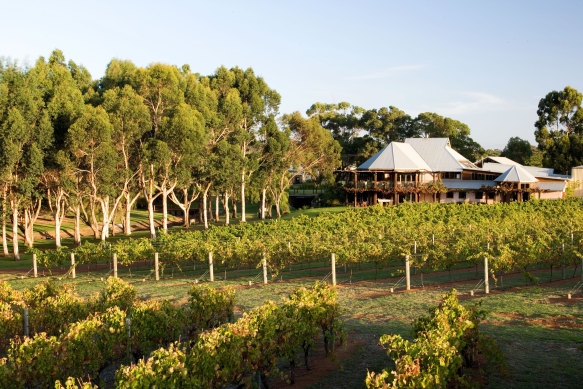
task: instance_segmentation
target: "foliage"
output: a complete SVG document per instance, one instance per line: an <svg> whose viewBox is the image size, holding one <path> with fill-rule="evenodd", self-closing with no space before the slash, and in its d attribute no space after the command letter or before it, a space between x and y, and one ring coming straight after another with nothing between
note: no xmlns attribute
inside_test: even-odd
<svg viewBox="0 0 583 389"><path fill-rule="evenodd" d="M206 285L201 285L193 284L189 291L189 298L186 312L189 329L190 332L197 331L204 329L212 328L218 325L233 320L233 315L235 291L229 288L222 290L216 289Z"/></svg>
<svg viewBox="0 0 583 389"><path fill-rule="evenodd" d="M479 348L481 339L478 329L480 321L485 317L485 313L476 306L466 308L458 303L455 289L443 296L443 300L438 307L431 312L429 316L421 318L412 323L416 338L412 341L406 340L398 335L383 335L380 340L381 344L395 363L395 369L391 371L385 369L380 373L368 372L366 382L368 388L385 388L458 387L467 387L469 383L468 378L464 376L462 367L470 367L474 364Z"/></svg>
<svg viewBox="0 0 583 389"><path fill-rule="evenodd" d="M341 331L343 325L339 322L335 290L326 284L318 284L312 289L301 289L294 293L279 306L271 301L245 314L234 323L228 323L202 333L188 351L178 345L172 345L167 349L158 349L146 360L141 360L137 364L119 369L116 374L116 385L120 388L145 388L154 385L182 388L193 387L223 387L231 385L240 385L251 386L258 375L263 379L267 376L279 373L276 364L281 357L293 361L298 351L311 345L319 328L325 325L328 331L331 322L337 328L334 333Z"/></svg>
<svg viewBox="0 0 583 389"><path fill-rule="evenodd" d="M101 290L97 303L101 310L104 310L110 307L117 307L122 310L126 311L133 305L136 300L136 291L134 287L121 279L110 277L109 276L105 282L105 288Z"/></svg>

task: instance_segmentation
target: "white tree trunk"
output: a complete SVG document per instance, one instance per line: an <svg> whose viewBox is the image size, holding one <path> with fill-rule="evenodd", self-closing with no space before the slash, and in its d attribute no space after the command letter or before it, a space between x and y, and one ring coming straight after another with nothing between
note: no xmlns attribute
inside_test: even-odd
<svg viewBox="0 0 583 389"><path fill-rule="evenodd" d="M241 195L241 221L242 223L246 222L246 216L245 211L246 213L245 186L245 171L244 168L242 174Z"/></svg>
<svg viewBox="0 0 583 389"><path fill-rule="evenodd" d="M151 198L148 198L148 214L149 220L150 238L155 240L156 236L155 226L154 215L154 210L153 203L155 199L153 197L149 197Z"/></svg>
<svg viewBox="0 0 583 389"><path fill-rule="evenodd" d="M55 245L57 249L62 247L61 246L61 236L60 232L61 228L61 221L59 217L60 212L59 211L59 206L56 206L55 219Z"/></svg>
<svg viewBox="0 0 583 389"><path fill-rule="evenodd" d="M80 214L81 212L79 204L74 210L75 210L74 234L74 240L76 245L80 245L81 244L80 223Z"/></svg>
<svg viewBox="0 0 583 389"><path fill-rule="evenodd" d="M209 186L208 185L203 194L203 214L204 228L207 229L209 228L208 217L207 203L208 195Z"/></svg>
<svg viewBox="0 0 583 389"><path fill-rule="evenodd" d="M124 220L124 235L129 236L131 235L131 204L129 191L125 196L125 202L124 209L125 213Z"/></svg>
<svg viewBox="0 0 583 389"><path fill-rule="evenodd" d="M104 241L109 237L109 226L110 222L109 217L109 196L106 196L101 202L100 200L102 211L102 217L103 219L101 235L101 240Z"/></svg>
<svg viewBox="0 0 583 389"><path fill-rule="evenodd" d="M2 225L2 237L3 253L5 256L9 255L7 243L6 226L6 222L5 218L3 218Z"/></svg>
<svg viewBox="0 0 583 389"><path fill-rule="evenodd" d="M217 193L215 197L215 222L219 222L220 221L219 210L219 194Z"/></svg>
<svg viewBox="0 0 583 389"><path fill-rule="evenodd" d="M20 260L18 241L18 207L16 202L14 202L10 205L12 205L13 227L13 235L12 239L13 243L13 251L14 259L16 260Z"/></svg>
<svg viewBox="0 0 583 389"><path fill-rule="evenodd" d="M261 203L261 212L260 212L262 221L263 220L265 220L265 214L266 196L266 188L263 188L262 190Z"/></svg>
<svg viewBox="0 0 583 389"><path fill-rule="evenodd" d="M163 217L163 230L164 234L167 234L168 228L168 209L167 205L168 193L165 187L164 187L162 191L162 197Z"/></svg>
<svg viewBox="0 0 583 389"><path fill-rule="evenodd" d="M225 202L224 206L225 214L225 224L228 225L229 225L229 216L230 218L229 211L229 207L228 203L229 199L228 191L225 191Z"/></svg>

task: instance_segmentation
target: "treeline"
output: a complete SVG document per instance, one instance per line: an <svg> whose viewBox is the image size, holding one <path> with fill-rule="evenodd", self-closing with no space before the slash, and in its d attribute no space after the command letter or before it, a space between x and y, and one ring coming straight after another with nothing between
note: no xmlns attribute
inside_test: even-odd
<svg viewBox="0 0 583 389"><path fill-rule="evenodd" d="M387 107L368 109L352 105L346 102L335 104L314 103L306 113L312 118L317 118L323 127L329 130L342 147L342 162L344 167L353 164L358 166L373 155L383 147L393 141L403 142L405 138L418 137L449 137L452 147L471 161L478 160L487 153L479 144L470 137L470 128L460 121L442 116L436 113L426 112L414 117L393 106Z"/></svg>
<svg viewBox="0 0 583 389"><path fill-rule="evenodd" d="M227 225L232 208L234 216L240 204L241 221L245 223L246 199L261 201L261 218L274 205L279 216L287 188L295 176L305 173L326 178L339 164L340 146L316 118L304 118L298 113L279 116L280 95L250 69L220 67L208 77L192 72L188 64L181 67L157 63L141 69L129 61L111 60L102 79L94 80L85 68L65 59L62 52L56 49L46 61L42 56L32 67L23 67L8 61L0 61L0 190L4 255L8 254L6 229L11 218L14 258L19 259L18 236L22 231L26 245L33 248L34 242L33 228L43 207L49 209L55 224L56 247L60 247L60 228L66 214L74 215L75 224L74 243L80 243L80 225L90 226L96 239L106 240L117 215L121 215L125 235L131 234L130 212L140 197L148 204L150 237L155 238L154 203L160 197L163 213L163 231L167 230L167 213L170 202L184 213L184 225L189 226L189 209L198 206L205 228L209 226L211 197L215 196L215 210L222 201Z"/></svg>

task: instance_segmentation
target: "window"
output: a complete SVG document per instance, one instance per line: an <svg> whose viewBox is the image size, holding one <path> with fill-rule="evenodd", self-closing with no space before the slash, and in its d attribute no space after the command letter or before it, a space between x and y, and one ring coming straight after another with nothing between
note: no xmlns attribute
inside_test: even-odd
<svg viewBox="0 0 583 389"><path fill-rule="evenodd" d="M493 192L489 192L488 195L488 199L495 199L495 193Z"/></svg>
<svg viewBox="0 0 583 389"><path fill-rule="evenodd" d="M461 199L466 199L466 192L464 191L460 191L458 196L460 200Z"/></svg>
<svg viewBox="0 0 583 389"><path fill-rule="evenodd" d="M454 192L447 192L446 197L447 198L454 198Z"/></svg>
<svg viewBox="0 0 583 389"><path fill-rule="evenodd" d="M452 172L443 172L442 174L442 178L447 179L459 179L460 177L460 173Z"/></svg>
<svg viewBox="0 0 583 389"><path fill-rule="evenodd" d="M476 200L480 200L483 199L484 195L484 193L480 191L479 191L475 193L475 196Z"/></svg>
<svg viewBox="0 0 583 389"><path fill-rule="evenodd" d="M521 189L528 189L530 188L530 184L528 183L522 183L520 186Z"/></svg>

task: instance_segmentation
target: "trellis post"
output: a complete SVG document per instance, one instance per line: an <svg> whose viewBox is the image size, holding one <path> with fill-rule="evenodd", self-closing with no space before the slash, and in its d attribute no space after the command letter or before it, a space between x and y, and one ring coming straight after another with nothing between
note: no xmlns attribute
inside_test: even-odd
<svg viewBox="0 0 583 389"><path fill-rule="evenodd" d="M336 262L335 253L332 253L331 256L331 266L332 284L335 285L336 285Z"/></svg>
<svg viewBox="0 0 583 389"><path fill-rule="evenodd" d="M118 274L117 259L117 253L113 253L113 272L114 278L118 278Z"/></svg>
<svg viewBox="0 0 583 389"><path fill-rule="evenodd" d="M210 281L213 282L214 280L214 275L213 260L213 256L212 252L209 252L209 271Z"/></svg>
<svg viewBox="0 0 583 389"><path fill-rule="evenodd" d="M410 256L408 255L406 255L405 262L406 281L406 289L409 290L411 289L410 270Z"/></svg>
<svg viewBox="0 0 583 389"><path fill-rule="evenodd" d="M158 281L159 281L159 256L158 252L155 252L154 260L155 274L155 280Z"/></svg>
<svg viewBox="0 0 583 389"><path fill-rule="evenodd" d="M266 254L267 253L263 252L262 257L263 276L263 283L265 284L269 283L267 281L267 267L266 258Z"/></svg>

